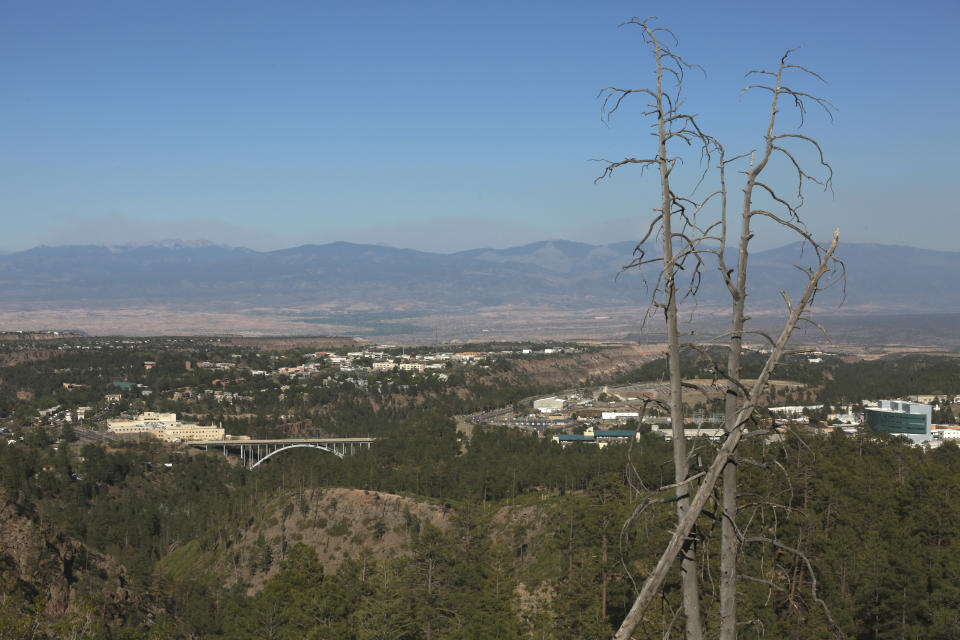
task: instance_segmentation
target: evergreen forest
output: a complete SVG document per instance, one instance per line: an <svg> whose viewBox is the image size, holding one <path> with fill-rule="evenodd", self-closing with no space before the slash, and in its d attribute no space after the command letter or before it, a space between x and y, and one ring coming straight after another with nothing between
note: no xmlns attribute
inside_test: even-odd
<svg viewBox="0 0 960 640"><path fill-rule="evenodd" d="M635 589L671 534L672 503L669 443L649 432L627 445L562 447L547 437L500 425L477 425L469 435L458 429L457 416L525 402L562 389L523 373L523 362L507 357L484 368L451 368L446 383L410 376L370 380L365 389L330 375L330 382L217 373L239 396L233 405L204 400L177 406L170 391L208 386L214 373L183 367L184 360L226 359L227 352L200 352L195 345L168 345L149 350L56 354L2 367L2 416L11 444L0 445L0 583L0 638L316 638L359 639L609 638L635 597ZM950 442L928 451L902 439L797 426L770 437L766 417L757 415L757 437L745 439L739 454L742 541L739 604L743 638L953 638L960 620L960 449ZM315 451L294 451L251 472L221 454L174 447L147 439L120 442L91 438L95 424L54 425L32 418L40 406L90 403L100 412L109 383L119 378L150 385L149 397L124 389L122 406L101 409L104 416L131 410L188 410L224 424L229 432L280 437L278 415L313 419L328 435L377 437L376 446L341 460ZM777 375L804 386L776 402L860 403L863 399L924 393L946 397L960 393L960 365L950 356L906 356L869 360L828 356L818 367L801 358L786 361ZM708 635L719 617L714 590L720 524L715 504L697 529ZM679 577L674 574L636 638L679 637ZM655 360L606 380L583 379L580 386L661 380L663 362ZM718 444L700 439L693 442L694 473L708 464ZM251 367L269 368L272 355L241 353ZM704 375L703 363L689 352L684 361L691 375ZM64 378L86 387L66 391ZM158 364L144 372L144 359Z"/></svg>

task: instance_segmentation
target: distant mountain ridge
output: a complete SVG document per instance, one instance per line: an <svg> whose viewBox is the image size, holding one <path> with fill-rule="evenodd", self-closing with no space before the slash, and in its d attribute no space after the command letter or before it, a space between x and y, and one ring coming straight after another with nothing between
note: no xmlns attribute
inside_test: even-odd
<svg viewBox="0 0 960 640"><path fill-rule="evenodd" d="M0 297L6 309L45 306L133 305L202 306L209 309L277 306L295 310L331 304L347 307L360 304L372 309L471 310L483 307L517 305L564 309L601 309L605 306L644 305L648 297L638 273L620 271L632 258L633 242L598 245L562 240L550 240L504 249L482 248L445 254L383 246L337 242L269 251L219 245L172 242L122 247L86 246L44 246L0 256ZM960 311L960 296L956 292L960 276L960 254L888 245L847 243L838 250L847 267L846 307L922 313L932 304L939 311ZM792 266L800 258L799 245L790 245L750 255L751 305L781 309L780 289L802 286L802 274ZM714 268L708 264L698 298L701 305L725 307L728 299ZM841 293L838 287L820 298L820 306L837 306Z"/></svg>

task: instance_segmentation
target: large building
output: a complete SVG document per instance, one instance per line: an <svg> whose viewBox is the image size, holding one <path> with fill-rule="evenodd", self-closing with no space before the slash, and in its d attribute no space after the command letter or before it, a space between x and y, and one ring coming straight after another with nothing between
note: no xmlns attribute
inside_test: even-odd
<svg viewBox="0 0 960 640"><path fill-rule="evenodd" d="M865 407L865 416L867 424L873 432L880 434L902 435L917 443L932 441L932 409L931 405L898 400L880 400L876 407Z"/></svg>
<svg viewBox="0 0 960 640"><path fill-rule="evenodd" d="M189 440L223 440L225 433L223 428L211 426L202 426L191 423L182 423L177 420L175 413L166 413L144 412L135 418L127 420L123 419L108 420L108 430L112 433L120 435L146 434L166 442L177 442Z"/></svg>
<svg viewBox="0 0 960 640"><path fill-rule="evenodd" d="M171 413L144 412L135 418L131 419L111 419L107 421L109 431L122 435L127 434L150 433L165 424L177 423L176 413Z"/></svg>
<svg viewBox="0 0 960 640"><path fill-rule="evenodd" d="M632 418L638 421L640 417L639 412L633 411L603 411L601 414L601 419L607 421L624 421Z"/></svg>
<svg viewBox="0 0 960 640"><path fill-rule="evenodd" d="M197 424L189 423L179 423L165 425L161 428L154 431L152 435L165 442L180 442L194 440L223 440L225 436L225 432L223 428L212 426L201 426Z"/></svg>
<svg viewBox="0 0 960 640"><path fill-rule="evenodd" d="M562 445L568 445L572 443L581 442L595 444L602 448L606 446L610 443L619 443L626 442L632 439L640 440L640 435L637 431L631 430L601 430L588 427L582 435L572 434L558 434L553 437L554 442L558 442Z"/></svg>
<svg viewBox="0 0 960 640"><path fill-rule="evenodd" d="M534 409L542 413L551 413L564 410L565 402L564 398L552 397L536 399L533 404Z"/></svg>

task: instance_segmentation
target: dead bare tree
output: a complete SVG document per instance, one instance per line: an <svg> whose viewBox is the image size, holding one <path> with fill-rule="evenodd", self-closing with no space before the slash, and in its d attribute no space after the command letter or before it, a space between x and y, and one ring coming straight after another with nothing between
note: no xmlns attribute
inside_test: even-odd
<svg viewBox="0 0 960 640"><path fill-rule="evenodd" d="M827 273L842 276L842 264L834 257L839 236L836 230L829 245L816 242L799 217L805 188L810 182L829 189L833 174L817 140L799 133L778 131L777 121L782 99L790 100L803 121L808 105L820 106L830 116L832 105L823 99L785 85L785 74L796 72L820 78L807 68L787 62L792 50L785 53L776 71L754 70L746 75L769 80L748 86L744 91L768 91L772 99L762 149L727 159L722 144L702 131L694 116L680 111L684 72L693 68L662 41L667 38L677 41L668 30L651 26L651 21L634 18L623 24L638 26L655 59L656 86L648 89L623 89L608 86L601 94L606 118L616 112L627 97L635 93L649 98L647 115L655 117L656 155L651 158L627 158L621 161L607 161L600 179L610 176L618 167L635 164L659 169L661 202L645 235L635 249L635 258L626 268L641 268L659 262L650 311L663 312L667 330L670 385L669 402L672 428L677 528L654 570L647 577L615 638L625 640L633 633L679 555L687 640L703 637L694 527L722 475L721 521L720 637L726 640L737 638L736 592L738 551L744 543L759 543L758 537L746 538L736 524L737 502L737 469L734 454L748 422L761 401L770 374L784 354L793 331L801 321L813 321L806 315ZM725 335L729 348L726 366L714 363L715 373L726 381L725 438L708 470L689 478L683 423L683 383L680 368L680 337L677 320L680 300L697 295L706 259L715 259L732 301L731 331ZM750 243L755 234L754 219L760 216L796 233L815 258L815 265L802 268L808 280L799 298L792 302L786 291L781 292L789 315L777 339L747 329L747 271ZM707 168L696 183L704 182L715 158L718 187L700 200L677 195L670 178L683 157L669 154L674 143L697 148ZM727 266L728 213L727 168L738 162L747 162L735 269ZM769 340L772 349L758 377L748 389L739 376L743 340L746 333L755 333ZM783 159L796 171L797 191L793 198L783 196L762 178L773 159ZM809 145L817 153L820 177L806 171L791 145ZM643 244L656 235L662 244L662 257L648 257ZM685 289L679 297L677 283L680 272L685 272ZM704 213L715 203L719 210L713 218ZM787 549L786 545L772 541L778 548ZM698 488L693 482L702 477Z"/></svg>
<svg viewBox="0 0 960 640"><path fill-rule="evenodd" d="M768 122L764 136L764 144L757 161L751 152L743 193L736 269L728 268L725 257L727 212L726 161L722 160L719 167L721 186L721 249L717 254L719 272L732 298L732 313L727 366L723 376L727 379L725 399L725 429L728 436L740 428L736 416L744 398L744 391L740 378L740 364L745 326L748 319L746 310L749 245L754 236L753 219L758 216L770 219L800 236L802 242L812 249L823 266L825 260L829 270L842 273L842 263L833 259L834 244L828 249L817 242L807 230L799 216L805 185L811 183L830 189L832 181L832 167L825 161L822 149L816 140L800 133L779 133L776 125L782 99L791 100L800 113L802 123L809 102L819 106L832 118L832 105L826 100L792 88L784 83L786 72L797 71L822 80L820 76L800 65L790 64L788 59L793 50L788 50L781 59L777 71L755 70L748 72L747 77L759 76L772 82L749 85L744 91L763 90L771 94ZM737 551L742 543L736 525L737 503L737 462L729 459L723 468L720 599L720 640L735 640L737 633L736 598L737 568ZM777 190L762 179L774 156L785 158L796 171L797 191L793 201L778 194ZM818 178L804 170L789 146L792 141L810 145L816 150L822 177ZM783 212L772 211L756 204L755 192L759 189L775 205L779 205ZM816 294L822 274L813 280L814 272L806 270L808 277L814 285L808 301L802 300L797 303L806 307ZM784 300L791 311L789 298L784 291ZM801 309L798 320L806 320ZM784 327L792 332L794 326Z"/></svg>
<svg viewBox="0 0 960 640"><path fill-rule="evenodd" d="M669 408L673 435L673 457L677 519L682 520L690 507L690 484L687 480L688 466L684 429L678 307L677 276L690 261L693 265L686 294L695 294L702 262L698 245L706 235L696 224L696 215L702 205L677 195L671 187L671 175L681 161L680 155L671 155L672 147L681 142L685 147L696 143L709 159L713 142L700 129L694 116L680 111L683 75L692 67L663 42L662 38L675 39L669 30L652 27L645 21L635 18L623 24L640 26L645 41L651 49L655 62L656 84L654 89L623 89L611 86L602 91L605 118L609 118L619 109L624 99L633 94L645 95L650 101L648 114L655 115L656 155L650 158L629 158L616 162L606 161L603 173L598 180L608 177L620 166L636 164L642 168L655 167L659 172L661 200L646 234L635 250L636 258L628 267L638 267L657 262L662 263L654 288L652 308L663 311L667 330L668 349L667 355L670 378ZM701 640L703 636L695 539L689 535L684 538L681 551L681 573L683 608L687 640ZM648 258L643 246L656 231L660 233L662 257Z"/></svg>

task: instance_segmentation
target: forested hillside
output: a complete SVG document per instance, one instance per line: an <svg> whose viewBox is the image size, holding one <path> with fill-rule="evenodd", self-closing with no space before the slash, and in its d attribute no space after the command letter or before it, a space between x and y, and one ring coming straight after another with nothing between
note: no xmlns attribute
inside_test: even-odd
<svg viewBox="0 0 960 640"><path fill-rule="evenodd" d="M522 402L533 394L558 391L529 373L548 359L505 360L485 368L450 369L445 385L405 374L394 384L317 383L280 377L269 383L223 371L226 387L261 400L227 402L172 400L183 379L209 384L215 374L183 367L184 358L224 359L236 350L182 344L113 353L73 353L24 362L2 369L3 418L12 444L0 445L1 508L0 513L0 637L23 638L609 638L634 597L634 588L670 535L671 493L654 490L672 482L669 445L652 432L628 445L562 447L549 439L503 426L475 426L471 437L458 433L454 415ZM742 573L740 586L743 633L771 638L951 638L960 620L960 449L950 443L928 452L896 439L834 433L784 432L782 439L748 438L741 453ZM219 453L179 449L152 441L106 442L88 437L89 427L32 426L26 415L54 400L92 402L116 373L149 382L156 393L139 399L126 390L123 402L154 409L190 407L257 435L284 435L273 416L314 417L330 435L373 435L376 446L342 460L314 451L293 452L249 472ZM818 365L799 357L784 364L782 375L803 384L804 399L833 402L863 395L960 392L960 368L952 358L911 357L868 362L826 356ZM637 638L677 637L678 580L676 574ZM706 620L715 625L716 508L701 523ZM663 367L654 361L620 377L621 381L657 380ZM709 463L715 443L697 440L693 458L698 469ZM268 367L271 357L250 351L233 360ZM702 375L704 364L688 353L688 373ZM90 386L66 391L62 378ZM141 364L148 357L157 364L147 372Z"/></svg>
<svg viewBox="0 0 960 640"><path fill-rule="evenodd" d="M52 457L53 470L42 471L44 460L1 449L6 499L1 527L5 565L4 637L20 637L15 630L34 627L55 638L64 625L94 637L514 638L608 637L633 598L629 572L642 575L668 534L669 512L665 504L649 510L621 539L622 525L646 494L640 486L657 486L668 453L657 436L648 436L628 453L627 447L560 450L557 445L503 432L484 432L463 456L437 448L417 464L374 452L322 466L309 452L254 473L236 469L217 457L173 455L149 444L104 454L88 445L83 480L69 480L73 463ZM746 545L741 607L769 637L821 638L840 630L855 638L953 638L960 598L960 505L960 450L950 444L928 454L902 443L835 434L746 451L758 464L744 464L744 495L755 498L744 507L755 511L750 536L775 538L783 548L758 540ZM342 484L362 488L361 505L341 494L339 504L317 503L314 488ZM661 637L676 592L668 588L659 618L649 620L642 637ZM409 505L389 512L362 503L394 500L368 491L405 491ZM25 525L39 552L18 564L24 552L9 543ZM445 492L438 476L424 473L432 465L443 466L454 481ZM324 569L320 557L336 546L340 556L336 570ZM810 591L813 581L835 625ZM434 517L417 515L420 500ZM439 440L451 428L437 425Z"/></svg>

